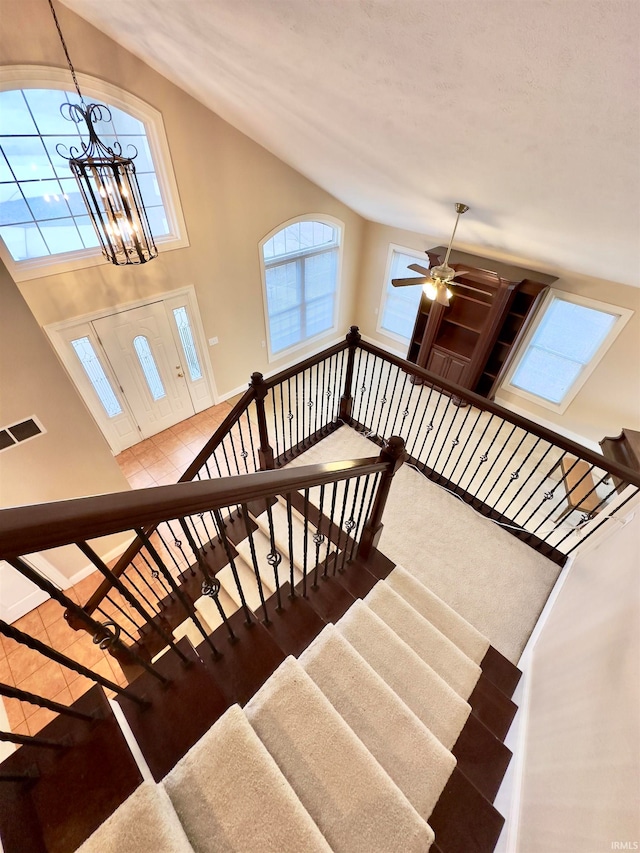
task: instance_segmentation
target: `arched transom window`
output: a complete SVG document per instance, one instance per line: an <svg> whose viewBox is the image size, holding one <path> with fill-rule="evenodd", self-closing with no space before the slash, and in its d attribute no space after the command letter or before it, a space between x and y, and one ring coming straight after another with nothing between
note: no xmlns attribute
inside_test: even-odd
<svg viewBox="0 0 640 853"><path fill-rule="evenodd" d="M272 356L335 329L336 301L338 286L339 252L341 229L336 223L312 219L307 219L287 225L262 243L269 351Z"/></svg>
<svg viewBox="0 0 640 853"><path fill-rule="evenodd" d="M67 161L58 150L79 149L88 136L84 123L79 125L63 116L60 111L61 104L79 102L75 92L59 88L14 87L0 80L0 240L0 254L18 280L61 271L67 261L74 267L91 265L102 258L99 242L81 195ZM137 104L126 110L104 97L93 97L93 93L84 99L89 102L98 100L107 106L112 120L96 123L96 131L107 147L119 142L126 157L138 152L134 160L142 195L154 239L159 246L180 239L182 223L174 205L170 164L163 162L166 143L159 114L150 108L145 116L136 107L139 100L128 97Z"/></svg>

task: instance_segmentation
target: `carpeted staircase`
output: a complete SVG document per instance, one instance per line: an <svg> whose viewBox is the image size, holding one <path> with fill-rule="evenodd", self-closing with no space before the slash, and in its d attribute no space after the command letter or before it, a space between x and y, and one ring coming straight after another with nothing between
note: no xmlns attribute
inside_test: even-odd
<svg viewBox="0 0 640 853"><path fill-rule="evenodd" d="M488 744L504 767L510 756L486 711L486 698L512 704L503 689L493 682L488 640L404 569L398 566L333 624L328 624L298 658L288 656L243 708L234 703L159 783L146 782L79 848L84 853L183 851L272 851L278 853L331 850L346 853L432 851L468 853L493 850L504 822L491 803L497 789L495 779L482 777ZM484 683L485 702L472 707L479 683Z"/></svg>

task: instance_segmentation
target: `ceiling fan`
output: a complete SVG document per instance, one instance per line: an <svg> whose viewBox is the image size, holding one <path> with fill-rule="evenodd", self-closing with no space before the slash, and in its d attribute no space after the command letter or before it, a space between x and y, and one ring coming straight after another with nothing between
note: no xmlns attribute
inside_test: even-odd
<svg viewBox="0 0 640 853"><path fill-rule="evenodd" d="M453 282L454 277L464 274L469 271L460 268L461 265L456 264L457 269L448 265L449 258L460 215L470 210L467 205L457 202L455 206L457 215L453 230L445 258L442 264L428 269L418 264L408 265L408 269L423 274L424 278L400 278L392 279L392 286L397 287L409 286L421 284L427 297L445 306L449 306L449 301L453 294L450 285L482 293L491 297L491 293L461 282Z"/></svg>

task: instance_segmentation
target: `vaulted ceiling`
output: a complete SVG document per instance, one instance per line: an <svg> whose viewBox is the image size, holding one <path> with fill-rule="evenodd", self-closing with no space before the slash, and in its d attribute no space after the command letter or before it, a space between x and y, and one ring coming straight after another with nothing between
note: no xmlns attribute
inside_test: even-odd
<svg viewBox="0 0 640 853"><path fill-rule="evenodd" d="M640 3L618 0L167 0L62 0L68 6L259 143L368 219L446 240L452 226L455 200L471 206L458 231L458 248L524 261L556 271L575 271L640 287Z"/></svg>

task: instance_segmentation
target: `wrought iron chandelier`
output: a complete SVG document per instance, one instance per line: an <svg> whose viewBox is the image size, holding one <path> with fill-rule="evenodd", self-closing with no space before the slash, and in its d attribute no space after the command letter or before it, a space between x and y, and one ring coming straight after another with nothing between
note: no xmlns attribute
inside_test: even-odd
<svg viewBox="0 0 640 853"><path fill-rule="evenodd" d="M81 143L81 150L74 146L57 146L58 153L67 160L80 190L100 243L103 255L114 265L144 264L158 255L142 198L133 161L138 153L134 145L129 145L131 156L124 156L121 145L116 141L111 148L100 140L94 127L94 122L111 121L111 112L105 105L96 103L85 104L53 5L52 0L48 0L75 87L81 104L63 104L60 109L64 117L78 124L84 121L87 127L89 140Z"/></svg>

